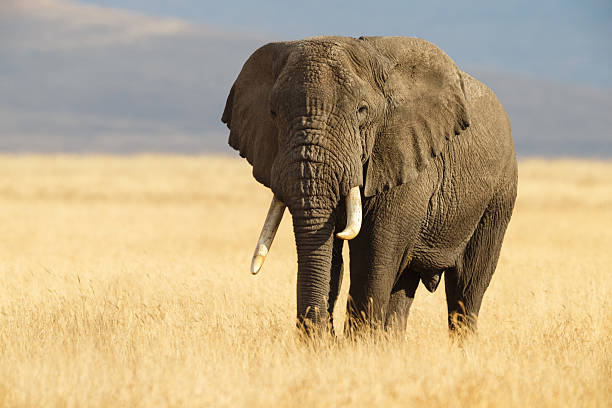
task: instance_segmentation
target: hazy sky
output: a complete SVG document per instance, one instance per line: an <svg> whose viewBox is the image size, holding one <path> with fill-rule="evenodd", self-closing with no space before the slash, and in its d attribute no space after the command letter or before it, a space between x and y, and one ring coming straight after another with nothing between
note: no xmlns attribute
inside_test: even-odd
<svg viewBox="0 0 612 408"><path fill-rule="evenodd" d="M384 9L352 1L350 10L343 13L343 6L325 7L322 1L292 7L283 2L262 2L267 9L257 8L251 3L233 3L232 9L218 1L208 7L199 1L175 0L171 9L166 2L123 0L99 0L97 5L67 0L0 0L0 151L21 152L228 152L226 127L220 121L228 91L246 58L263 42L298 38L319 34L369 35L400 34L424 37L441 46L464 69L494 89L509 114L519 155L612 157L612 71L610 5L575 8L570 4L545 9L543 5L528 10L518 6L473 7L467 5L442 7L438 2L425 8L400 5Z"/></svg>
<svg viewBox="0 0 612 408"><path fill-rule="evenodd" d="M280 39L293 39L316 35L404 35L421 37L436 43L461 65L493 69L559 81L607 87L612 86L612 1L540 0L474 1L466 0L457 2L433 0L422 2L409 2L400 0L352 1L313 0L296 2L277 0L255 2L243 0L223 1L176 0L168 1L141 0L87 0L95 4L136 10L156 15L179 17L218 27L269 34Z"/></svg>

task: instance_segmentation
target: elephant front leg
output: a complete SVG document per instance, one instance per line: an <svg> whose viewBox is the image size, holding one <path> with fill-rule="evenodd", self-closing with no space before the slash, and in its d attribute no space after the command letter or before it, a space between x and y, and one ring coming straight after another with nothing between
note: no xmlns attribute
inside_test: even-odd
<svg viewBox="0 0 612 408"><path fill-rule="evenodd" d="M364 328L384 328L388 309L391 291L394 285L395 278L398 274L398 266L391 251L382 254L370 245L371 241L366 233L349 242L351 255L350 270L351 281L350 285L345 328L348 332L359 331Z"/></svg>
<svg viewBox="0 0 612 408"><path fill-rule="evenodd" d="M391 293L385 323L385 328L395 330L402 332L406 331L407 320L410 308L415 296L416 290L419 284L420 278L418 274L414 271L406 270L401 275L399 279L395 284Z"/></svg>
<svg viewBox="0 0 612 408"><path fill-rule="evenodd" d="M333 314L334 308L340 293L343 276L343 259L342 255L344 240L336 238L335 237L333 245L332 258L330 288L328 299L328 313L330 320L330 325L333 333L334 329L334 325Z"/></svg>

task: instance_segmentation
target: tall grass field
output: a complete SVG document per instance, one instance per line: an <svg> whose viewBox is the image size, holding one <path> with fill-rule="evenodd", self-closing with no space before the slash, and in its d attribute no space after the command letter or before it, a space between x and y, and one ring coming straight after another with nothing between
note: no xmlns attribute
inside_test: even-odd
<svg viewBox="0 0 612 408"><path fill-rule="evenodd" d="M459 344L448 336L443 284L433 295L419 287L404 337L377 333L353 339L303 341L295 328L296 296L296 255L290 217L287 212L265 265L257 277L249 274L251 256L271 198L271 192L252 179L250 166L243 160L218 157L135 156L131 157L0 155L0 406L13 407L343 407L408 406L431 407L612 407L612 162L521 160L518 198L496 272L482 304L478 334ZM350 279L345 266L345 280L336 314L342 316Z"/></svg>

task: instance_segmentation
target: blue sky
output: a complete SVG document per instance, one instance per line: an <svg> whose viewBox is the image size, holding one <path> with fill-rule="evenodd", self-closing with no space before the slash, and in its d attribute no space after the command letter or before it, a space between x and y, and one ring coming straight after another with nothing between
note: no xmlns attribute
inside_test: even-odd
<svg viewBox="0 0 612 408"><path fill-rule="evenodd" d="M492 88L508 110L519 155L612 157L612 51L611 1L578 6L571 2L534 1L534 5L519 1L488 4L466 0L447 4L432 0L424 6L382 0L376 3L343 3L314 0L308 3L268 2L209 3L191 0L158 1L152 0L0 0L0 129L0 151L25 152L229 152L226 127L220 121L228 91L247 56L265 42L326 34L357 36L388 34L418 36L434 42L447 52L462 68Z"/></svg>
<svg viewBox="0 0 612 408"><path fill-rule="evenodd" d="M220 28L265 34L278 39L294 39L317 35L402 35L422 37L437 44L462 66L484 68L557 81L608 88L612 88L612 1L555 1L551 0L531 1L519 0L499 1L470 1L450 2L435 0L417 3L396 0L364 1L345 1L315 0L296 2L274 0L270 1L207 1L185 0L162 1L148 0L88 0L93 4L134 10L158 16L177 17Z"/></svg>

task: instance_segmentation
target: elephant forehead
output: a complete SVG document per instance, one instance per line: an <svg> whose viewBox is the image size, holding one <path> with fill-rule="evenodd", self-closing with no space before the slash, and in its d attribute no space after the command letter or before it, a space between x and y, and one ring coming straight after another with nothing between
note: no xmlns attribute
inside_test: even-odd
<svg viewBox="0 0 612 408"><path fill-rule="evenodd" d="M291 78L293 82L301 82L307 85L315 85L350 84L354 81L355 73L351 70L348 55L340 45L323 42L308 42L298 47L289 57L285 69L286 77Z"/></svg>
<svg viewBox="0 0 612 408"><path fill-rule="evenodd" d="M343 46L338 42L322 40L303 40L296 46L294 55L299 58L302 57L306 57L323 59L331 61L337 61L342 57L343 51Z"/></svg>
<svg viewBox="0 0 612 408"><path fill-rule="evenodd" d="M347 104L351 105L354 98L354 88L351 81L339 81L334 78L324 77L322 78L310 72L308 72L297 80L294 76L288 76L289 79L281 82L274 90L271 96L271 104L279 109L289 115L314 114L326 116L331 110L340 108Z"/></svg>

